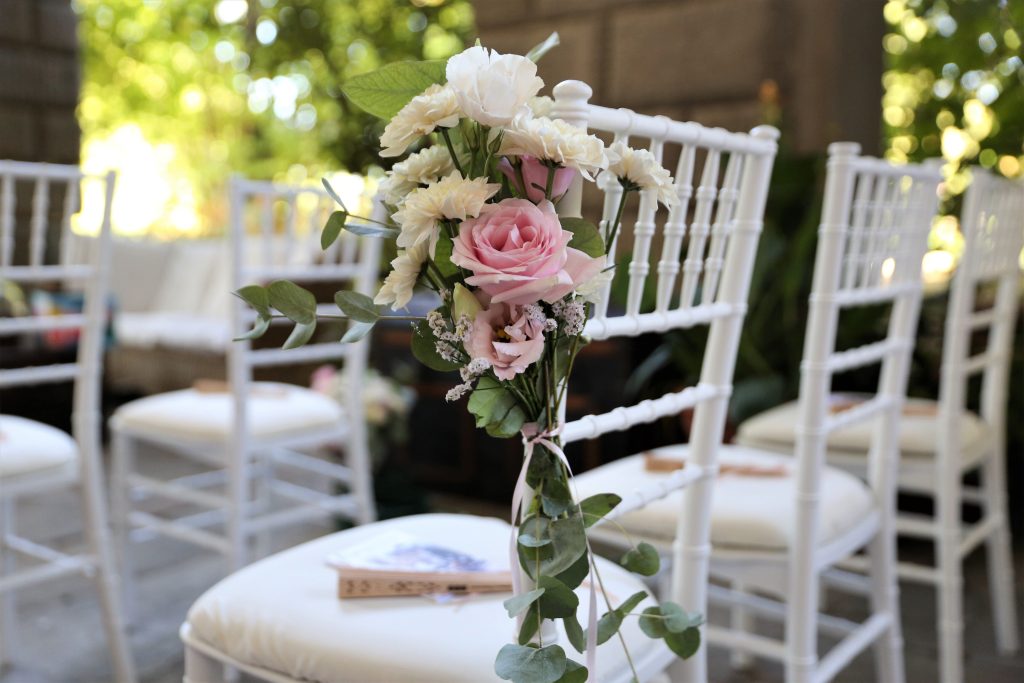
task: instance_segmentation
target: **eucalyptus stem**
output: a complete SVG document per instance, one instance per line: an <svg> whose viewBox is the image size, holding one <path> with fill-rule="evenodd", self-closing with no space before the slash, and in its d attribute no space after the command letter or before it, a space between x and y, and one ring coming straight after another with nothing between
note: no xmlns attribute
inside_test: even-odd
<svg viewBox="0 0 1024 683"><path fill-rule="evenodd" d="M597 562L592 557L591 564L604 600L609 611L614 611L601 577ZM616 631L633 676L633 681L639 681L635 666L624 638L621 628ZM591 552L588 547L588 552Z"/></svg>
<svg viewBox="0 0 1024 683"><path fill-rule="evenodd" d="M455 167L463 178L465 178L465 174L462 168L450 138L450 136L447 128L441 127L440 130L442 137L444 140Z"/></svg>
<svg viewBox="0 0 1024 683"><path fill-rule="evenodd" d="M402 315L383 315L378 318L378 321L395 320L416 321L426 319L422 316ZM333 314L317 314L316 319L348 320L353 320L348 316ZM273 314L269 317L277 319L291 319L284 315Z"/></svg>

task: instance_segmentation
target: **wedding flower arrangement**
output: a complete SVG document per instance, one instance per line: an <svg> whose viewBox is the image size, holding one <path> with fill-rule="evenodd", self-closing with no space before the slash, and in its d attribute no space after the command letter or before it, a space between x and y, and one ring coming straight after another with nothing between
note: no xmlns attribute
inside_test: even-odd
<svg viewBox="0 0 1024 683"><path fill-rule="evenodd" d="M340 206L321 233L325 249L346 229L366 238L394 239L399 250L375 298L342 290L334 300L349 324L342 342L358 341L382 318L412 320L412 353L433 370L457 372L461 380L447 394L448 401L464 400L477 425L494 437L522 437L525 455L512 506L514 533L510 560L522 570L513 573L515 590L504 606L517 623L494 665L498 677L516 682L547 683L595 680L595 648L615 636L626 617L636 617L644 634L661 639L680 657L690 657L699 646L700 618L667 601L636 614L633 610L649 595L643 590L614 605L605 591L586 533L622 500L611 492L576 501L560 439L565 392L575 359L587 342L584 333L592 299L609 281L612 264L606 256L617 235L624 205L630 193L652 190L665 205L676 201L671 176L649 152L617 143L606 147L600 139L549 115L552 101L538 95L544 83L537 75L536 60L557 43L556 34L525 56L500 54L477 45L443 62L402 62L350 80L343 91L353 103L387 121L381 138L382 158L399 158L379 188L392 220L383 223L351 215L328 184L324 185ZM286 280L243 288L237 293L256 310L258 318L250 338L263 334L273 316L285 316L296 324L285 346L298 346L309 340L317 326L314 295ZM578 178L592 182L601 174L612 174L624 188L617 218L601 230L583 219L558 216L557 203ZM649 577L659 570L659 555L650 544L638 543L624 554L621 566ZM436 292L438 306L423 318L385 311L403 311L418 286ZM570 647L585 655L586 665L568 658L551 625L560 618ZM590 604L581 623L577 590L589 576ZM598 593L606 604L599 617Z"/></svg>

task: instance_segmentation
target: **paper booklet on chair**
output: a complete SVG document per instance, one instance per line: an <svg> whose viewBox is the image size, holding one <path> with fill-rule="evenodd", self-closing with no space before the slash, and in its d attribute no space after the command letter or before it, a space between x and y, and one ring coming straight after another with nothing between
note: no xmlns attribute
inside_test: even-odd
<svg viewBox="0 0 1024 683"><path fill-rule="evenodd" d="M512 588L511 572L506 569L497 569L485 560L442 545L420 541L411 535L400 533L385 533L359 544L333 553L327 557L327 563L338 572L338 598L345 598L426 595L448 594L453 595L493 592L509 592Z"/></svg>

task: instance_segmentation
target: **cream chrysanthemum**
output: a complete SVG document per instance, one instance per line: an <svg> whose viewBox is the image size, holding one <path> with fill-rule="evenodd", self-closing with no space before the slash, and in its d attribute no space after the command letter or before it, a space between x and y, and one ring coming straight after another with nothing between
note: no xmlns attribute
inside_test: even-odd
<svg viewBox="0 0 1024 683"><path fill-rule="evenodd" d="M478 216L485 202L500 190L500 184L487 183L486 177L464 180L456 170L443 179L424 188L417 189L408 195L403 205L392 217L402 227L396 241L399 247L407 248L426 243L432 248L436 242L438 221L444 219L461 220Z"/></svg>
<svg viewBox="0 0 1024 683"><path fill-rule="evenodd" d="M649 150L632 148L622 142L614 142L607 150L609 161L608 172L623 180L644 190L656 190L658 201L668 207L674 206L678 200L674 183L670 173L657 160Z"/></svg>
<svg viewBox="0 0 1024 683"><path fill-rule="evenodd" d="M598 138L577 127L563 121L540 116L518 115L504 132L500 153L504 155L528 155L541 160L553 161L566 168L573 168L589 179L600 170L607 167L608 161L603 142Z"/></svg>
<svg viewBox="0 0 1024 683"><path fill-rule="evenodd" d="M380 290L374 299L374 303L381 305L391 304L394 311L406 306L411 299L423 265L427 257L427 242L423 243L400 252L396 258L391 261L392 270L387 275Z"/></svg>
<svg viewBox="0 0 1024 683"><path fill-rule="evenodd" d="M433 132L437 127L448 128L456 126L463 115L452 87L433 84L403 107L387 125L380 139L382 157L393 157L401 155L414 140Z"/></svg>
<svg viewBox="0 0 1024 683"><path fill-rule="evenodd" d="M400 206L409 194L422 186L434 183L451 173L455 169L449 150L443 145L436 145L411 155L401 162L396 164L381 183L379 189L385 203L391 206Z"/></svg>

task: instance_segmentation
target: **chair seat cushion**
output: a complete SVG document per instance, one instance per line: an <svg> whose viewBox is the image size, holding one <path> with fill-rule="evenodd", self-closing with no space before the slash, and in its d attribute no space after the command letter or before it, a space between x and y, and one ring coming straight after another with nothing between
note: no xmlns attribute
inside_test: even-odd
<svg viewBox="0 0 1024 683"><path fill-rule="evenodd" d="M465 515L433 514L407 517L361 526L312 541L250 565L221 581L199 598L187 615L192 636L243 663L262 667L297 680L325 683L417 682L430 683L480 683L499 680L494 672L494 660L500 648L513 641L515 626L502 605L509 593L478 595L441 602L429 597L336 598L337 576L324 562L327 555L380 534L395 531L477 556L503 568L508 566L509 525L497 519ZM601 560L600 572L610 599L616 605L644 587L638 578L614 564ZM628 679L628 665L617 637L598 647L599 679ZM626 619L622 629L634 660L642 659L664 643L651 640L639 631L637 619ZM571 659L583 662L561 632L558 640ZM585 622L589 593L581 587L581 619ZM638 612L651 605L647 599L634 610ZM599 614L607 608L600 602Z"/></svg>
<svg viewBox="0 0 1024 683"><path fill-rule="evenodd" d="M740 425L736 442L752 447L788 453L792 452L798 413L798 403L794 401L772 408L749 419ZM911 398L906 401L900 429L900 445L902 456L923 458L933 457L936 450L936 440L938 433L938 403L932 400ZM846 454L866 454L872 437L875 421L867 420L837 431L829 436L828 447L831 452ZM991 436L991 429L973 413L963 412L960 418L961 453L971 453L983 447ZM833 396L833 401L843 401L843 395Z"/></svg>
<svg viewBox="0 0 1024 683"><path fill-rule="evenodd" d="M712 544L717 547L781 550L788 548L796 533L796 500L794 459L743 447L724 445L719 455L723 471L714 484L711 530ZM823 473L818 544L827 543L851 529L873 505L871 492L859 479L838 469L829 467ZM656 482L666 476L665 472L647 471L644 455L633 455L576 476L576 482L581 498L603 492L616 492L623 495ZM627 531L661 543L671 542L675 537L681 505L682 491L675 492L617 520ZM686 459L688 446L669 446L651 452L659 457ZM754 471L730 471L727 465L752 467Z"/></svg>
<svg viewBox="0 0 1024 683"><path fill-rule="evenodd" d="M151 396L128 403L119 408L114 417L117 427L137 433L150 433L184 439L224 441L231 434L234 411L234 398L228 391L201 391L191 388ZM281 383L261 382L252 384L248 405L249 409L248 421L251 435L263 438L274 437L340 425L344 417L341 407L331 398L306 388Z"/></svg>
<svg viewBox="0 0 1024 683"><path fill-rule="evenodd" d="M120 312L115 319L115 329L118 345L143 348L168 347L222 353L228 348L232 337L229 321L226 317L206 316L190 313L159 311L155 312Z"/></svg>
<svg viewBox="0 0 1024 683"><path fill-rule="evenodd" d="M0 479L11 481L16 477L24 477L58 472L61 468L74 469L78 467L78 450L74 439L62 430L31 420L16 416L0 415Z"/></svg>

